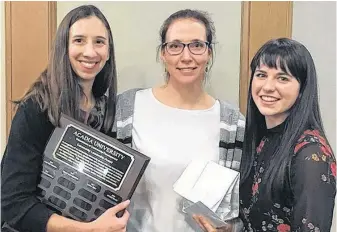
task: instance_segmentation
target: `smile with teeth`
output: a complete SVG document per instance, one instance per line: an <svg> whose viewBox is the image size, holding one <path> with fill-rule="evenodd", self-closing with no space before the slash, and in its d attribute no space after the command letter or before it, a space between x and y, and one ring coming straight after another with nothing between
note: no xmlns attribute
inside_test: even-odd
<svg viewBox="0 0 337 232"><path fill-rule="evenodd" d="M260 96L261 99L266 102L275 102L279 100L280 99L271 96L267 96L263 95L264 96Z"/></svg>
<svg viewBox="0 0 337 232"><path fill-rule="evenodd" d="M81 65L85 67L85 68L89 68L89 69L94 67L98 62L92 62L80 61Z"/></svg>
<svg viewBox="0 0 337 232"><path fill-rule="evenodd" d="M193 70L197 68L195 67L189 67L185 68L176 68L179 70Z"/></svg>

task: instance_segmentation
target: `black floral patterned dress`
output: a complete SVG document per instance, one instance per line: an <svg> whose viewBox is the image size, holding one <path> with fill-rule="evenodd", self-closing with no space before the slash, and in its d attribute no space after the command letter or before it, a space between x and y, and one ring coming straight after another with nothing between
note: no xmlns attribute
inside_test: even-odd
<svg viewBox="0 0 337 232"><path fill-rule="evenodd" d="M317 130L306 130L298 141L293 152L293 158L289 174L288 172L284 191L274 198L274 202L268 199L264 194L264 189L266 181L263 176L265 170L268 164L273 161L271 156L280 142L280 137L283 131L285 122L283 124L268 130L256 150L256 154L252 170L248 179L243 184L240 189L240 216L244 224L244 231L251 231L258 232L263 231L292 232L307 231L320 232L329 232L331 227L334 204L334 200L336 192L336 161L331 148L327 145L326 141Z"/></svg>

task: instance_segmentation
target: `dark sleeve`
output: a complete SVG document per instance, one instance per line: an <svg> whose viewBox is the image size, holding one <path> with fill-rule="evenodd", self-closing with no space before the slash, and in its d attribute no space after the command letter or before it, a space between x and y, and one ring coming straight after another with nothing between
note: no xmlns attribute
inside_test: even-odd
<svg viewBox="0 0 337 232"><path fill-rule="evenodd" d="M13 119L7 145L1 166L1 210L2 222L6 222L12 227L17 229L21 232L26 231L42 232L46 231L46 225L49 218L53 212L50 210L36 198L36 191L42 166L42 154L47 141L53 129L52 125L44 114L39 112L38 105L30 101L19 107Z"/></svg>
<svg viewBox="0 0 337 232"><path fill-rule="evenodd" d="M336 162L334 156L329 152L320 143L309 143L299 151L294 158L292 167L291 168L291 184L294 197L293 219L291 231L299 231L303 232L312 231L318 231L325 232L330 231L332 221L334 205L334 200L336 192Z"/></svg>

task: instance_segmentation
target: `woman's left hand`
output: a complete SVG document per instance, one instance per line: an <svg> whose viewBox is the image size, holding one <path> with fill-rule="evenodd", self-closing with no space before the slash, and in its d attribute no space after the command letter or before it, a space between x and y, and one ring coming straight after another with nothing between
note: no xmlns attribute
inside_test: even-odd
<svg viewBox="0 0 337 232"><path fill-rule="evenodd" d="M205 232L231 232L231 225L226 226L219 228L215 228L207 218L203 216L199 215L194 215L193 218L198 224Z"/></svg>

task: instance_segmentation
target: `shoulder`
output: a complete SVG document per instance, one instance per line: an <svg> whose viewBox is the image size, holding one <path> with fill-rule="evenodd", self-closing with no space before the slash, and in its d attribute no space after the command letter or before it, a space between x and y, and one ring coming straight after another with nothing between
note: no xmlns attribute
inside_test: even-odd
<svg viewBox="0 0 337 232"><path fill-rule="evenodd" d="M317 148L323 153L328 156L333 156L333 153L331 148L328 143L326 138L316 129L315 130L311 129L307 129L309 130L305 130L298 140L294 148L294 154L297 155L305 148L310 146L312 148L316 147Z"/></svg>
<svg viewBox="0 0 337 232"><path fill-rule="evenodd" d="M221 108L226 110L229 111L239 111L239 108L233 104L229 103L229 102L218 99L217 100L219 101L220 105Z"/></svg>
<svg viewBox="0 0 337 232"><path fill-rule="evenodd" d="M218 100L220 104L220 118L221 122L228 123L235 125L237 125L244 128L245 124L245 118L243 114L240 111L238 107L225 101L219 100L218 98Z"/></svg>
<svg viewBox="0 0 337 232"><path fill-rule="evenodd" d="M122 111L125 109L129 109L129 108L133 109L135 104L135 100L137 92L143 90L142 88L137 88L133 89L130 89L123 92L117 95L117 101L116 105L117 113L119 110Z"/></svg>
<svg viewBox="0 0 337 232"><path fill-rule="evenodd" d="M326 170L326 166L329 166L330 173L334 176L336 176L336 162L335 157L331 148L328 143L326 138L317 130L310 129L303 132L296 144L294 149L293 162L292 166L296 165L296 170L304 169L308 168L311 172L315 172L315 170L321 168Z"/></svg>
<svg viewBox="0 0 337 232"><path fill-rule="evenodd" d="M23 139L27 141L34 139L41 140L48 139L51 132L54 127L49 120L46 112L42 110L37 102L30 98L19 104L16 112L12 121L11 126L9 137L10 138L14 137Z"/></svg>
<svg viewBox="0 0 337 232"><path fill-rule="evenodd" d="M137 88L133 89L130 89L123 92L117 95L116 109L115 118L115 122L113 127L113 131L116 131L118 121L122 122L132 118L134 113L135 98L137 92L142 90L142 88Z"/></svg>
<svg viewBox="0 0 337 232"><path fill-rule="evenodd" d="M137 92L143 90L143 88L132 88L134 89L130 89L123 92L117 95L117 101L121 101L130 100L135 98Z"/></svg>
<svg viewBox="0 0 337 232"><path fill-rule="evenodd" d="M33 121L37 121L44 117L45 115L40 106L34 99L30 98L29 98L24 101L19 103L17 106L17 110L16 112L13 120L17 119L15 118L20 118L24 117L25 118Z"/></svg>
<svg viewBox="0 0 337 232"><path fill-rule="evenodd" d="M336 162L335 157L332 150L329 145L326 138L317 130L306 130L300 137L294 149L293 161L291 165L292 167L292 172L295 177L297 176L300 182L304 181L305 177L309 178L312 183L314 177L324 181L322 182L333 183L335 186L336 168Z"/></svg>

